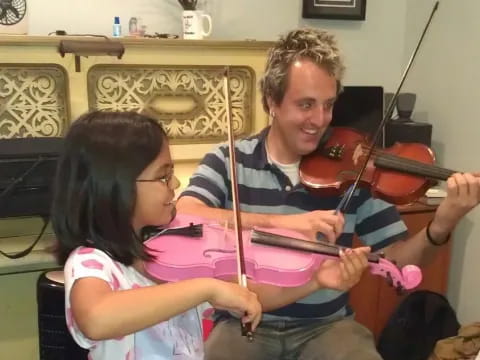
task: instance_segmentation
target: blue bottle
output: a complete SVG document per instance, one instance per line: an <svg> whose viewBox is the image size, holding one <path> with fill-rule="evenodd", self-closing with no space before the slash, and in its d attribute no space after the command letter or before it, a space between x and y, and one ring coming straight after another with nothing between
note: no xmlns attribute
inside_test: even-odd
<svg viewBox="0 0 480 360"><path fill-rule="evenodd" d="M113 37L120 37L122 36L120 20L119 16L115 16L114 18L113 31Z"/></svg>

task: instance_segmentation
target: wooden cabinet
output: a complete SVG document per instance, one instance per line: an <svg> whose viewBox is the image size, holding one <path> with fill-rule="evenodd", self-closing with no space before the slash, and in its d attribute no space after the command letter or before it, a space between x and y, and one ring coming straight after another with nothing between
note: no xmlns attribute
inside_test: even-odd
<svg viewBox="0 0 480 360"><path fill-rule="evenodd" d="M356 313L356 319L370 329L374 334L377 339L393 311L405 296L399 296L393 288L388 285L384 278L378 276L374 276L366 272L359 284L352 289L350 296L350 303ZM426 289L445 294L447 289L448 274L450 259L450 247L451 241L447 245L443 246L437 254L434 260L427 266L422 268L423 278L422 283L414 290ZM426 205L419 203L415 203L411 205L399 207L402 217L408 228L410 236L423 229L433 217L436 207Z"/></svg>

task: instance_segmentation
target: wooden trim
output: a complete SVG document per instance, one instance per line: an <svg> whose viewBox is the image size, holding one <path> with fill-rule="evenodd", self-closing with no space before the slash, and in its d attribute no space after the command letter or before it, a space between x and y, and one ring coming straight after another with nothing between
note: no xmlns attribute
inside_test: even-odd
<svg viewBox="0 0 480 360"><path fill-rule="evenodd" d="M438 206L439 205L428 205L424 203L417 201L410 204L398 206L397 208L401 214L415 213L428 212L434 212Z"/></svg>
<svg viewBox="0 0 480 360"><path fill-rule="evenodd" d="M157 47L192 48L210 48L233 49L259 49L263 50L269 48L275 43L270 41L245 40L239 41L205 40L162 39L124 37L119 39L113 39L111 40L119 41L126 46L143 47ZM14 35L0 35L0 45L21 46L57 46L61 40L66 40L105 41L104 37L80 36L36 36Z"/></svg>

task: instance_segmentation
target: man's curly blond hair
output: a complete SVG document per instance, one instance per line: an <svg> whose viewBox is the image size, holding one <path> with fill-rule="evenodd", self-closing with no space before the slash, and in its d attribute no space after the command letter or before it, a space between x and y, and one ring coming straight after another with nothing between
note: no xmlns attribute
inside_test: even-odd
<svg viewBox="0 0 480 360"><path fill-rule="evenodd" d="M327 71L329 75L334 76L337 81L337 91L341 91L341 82L345 68L334 35L326 31L312 28L304 28L291 31L281 37L269 51L264 75L260 81L260 87L262 94L262 101L265 112L269 113L269 106L267 100L270 97L277 105L282 102L288 83L288 72L292 63L300 59L307 59L315 63Z"/></svg>

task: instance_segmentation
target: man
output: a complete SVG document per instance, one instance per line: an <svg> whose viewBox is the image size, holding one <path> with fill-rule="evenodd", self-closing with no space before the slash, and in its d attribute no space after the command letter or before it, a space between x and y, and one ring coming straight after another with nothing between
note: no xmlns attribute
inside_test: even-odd
<svg viewBox="0 0 480 360"><path fill-rule="evenodd" d="M332 119L332 109L341 85L344 68L334 36L317 29L302 29L292 31L278 41L269 52L264 76L261 81L262 100L264 108L271 118L271 125L256 136L237 142L237 172L243 225L293 229L304 233L313 239L320 232L330 241L350 247L354 232L374 251L383 249L388 259L395 259L399 265L425 263L448 239L450 233L461 218L479 203L480 180L472 174L454 174L448 181L448 196L438 208L432 222L424 229L406 241L397 241L406 237L406 228L394 206L378 199L373 199L367 190L356 190L347 213L343 215L333 212L341 199L334 197L317 197L310 195L299 181L298 168L301 158L316 149ZM206 359L272 359L379 360L372 334L365 328L353 320L346 292L310 287L288 288L282 289L253 283L250 288L257 292L265 313L252 344L241 340L237 320L226 314L217 314L216 325L206 344ZM231 195L229 190L228 151L227 146L221 146L206 155L177 204L179 212L193 213L214 219L227 220L231 219ZM338 281L322 282L331 289L347 290L357 282L365 256L365 252L360 252L348 264L350 281L339 286Z"/></svg>

